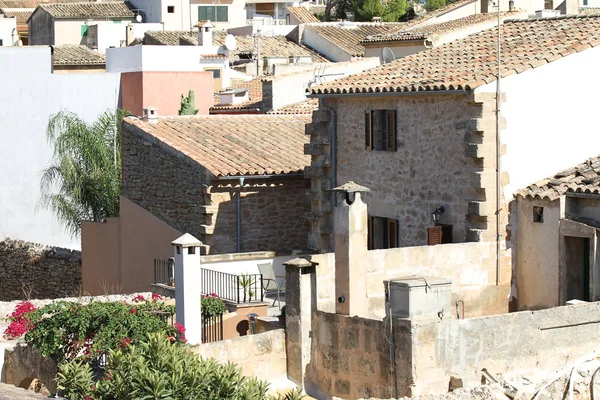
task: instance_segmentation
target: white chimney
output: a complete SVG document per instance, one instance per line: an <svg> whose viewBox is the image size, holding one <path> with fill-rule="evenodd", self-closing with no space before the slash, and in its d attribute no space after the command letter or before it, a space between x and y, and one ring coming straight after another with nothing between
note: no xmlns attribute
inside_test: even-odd
<svg viewBox="0 0 600 400"><path fill-rule="evenodd" d="M206 21L206 22L199 26L198 35L198 44L201 46L212 46L212 29L215 27L209 22L211 21Z"/></svg>
<svg viewBox="0 0 600 400"><path fill-rule="evenodd" d="M134 29L133 24L129 23L126 27L126 46L130 45L133 42L134 38Z"/></svg>
<svg viewBox="0 0 600 400"><path fill-rule="evenodd" d="M149 123L154 124L158 123L158 117L157 110L155 107L149 106L143 109L143 119L147 120L148 122Z"/></svg>

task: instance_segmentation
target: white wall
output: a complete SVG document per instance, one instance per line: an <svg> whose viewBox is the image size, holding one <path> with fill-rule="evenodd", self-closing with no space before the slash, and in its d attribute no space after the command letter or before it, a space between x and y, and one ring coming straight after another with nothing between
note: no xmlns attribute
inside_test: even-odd
<svg viewBox="0 0 600 400"><path fill-rule="evenodd" d="M104 23L96 25L97 33L97 49L103 53L110 47L120 47L122 41L126 41L126 32L128 24L108 24ZM146 31L162 31L164 26L160 23L133 23L134 31L134 38L143 38ZM92 47L89 39L88 41L88 47Z"/></svg>
<svg viewBox="0 0 600 400"><path fill-rule="evenodd" d="M305 27L301 42L319 52L335 62L350 61L351 59L351 55L334 44L330 42L311 29L311 25L305 25Z"/></svg>
<svg viewBox="0 0 600 400"><path fill-rule="evenodd" d="M124 29L127 24L131 22L130 20L124 20L117 22L111 20L107 21L103 20L95 21L97 20L89 20L85 21L81 20L59 20L55 22L55 31L54 44L57 45L69 44L78 45L80 44L87 45L87 36L81 36L81 25L102 25L106 24L113 25L120 25Z"/></svg>
<svg viewBox="0 0 600 400"><path fill-rule="evenodd" d="M246 26L246 0L220 0L220 4L215 4L213 0L191 0L192 4L190 4L190 17L192 22L192 26L198 22L198 6L228 6L228 22L220 22L210 21L218 30Z"/></svg>
<svg viewBox="0 0 600 400"><path fill-rule="evenodd" d="M273 36L284 36L290 33L297 25L263 25L257 24L255 25L249 25L235 28L231 28L227 29L227 32L233 35L238 36L243 36L252 35L256 33L260 30L261 34L268 37Z"/></svg>
<svg viewBox="0 0 600 400"><path fill-rule="evenodd" d="M16 18L4 18L0 17L0 40L2 40L2 44L0 47L13 46L14 42L18 39L18 34L16 28Z"/></svg>
<svg viewBox="0 0 600 400"><path fill-rule="evenodd" d="M580 84L579 79L600 63L600 46L556 60L556 61L519 74L515 74L501 80L501 89L506 95L506 101L502 105L501 115L506 119L506 128L501 131L501 142L507 146L506 153L501 160L503 170L508 172L510 182L503 188L506 200L511 199L515 191L584 161L589 157L596 156L600 153L600 116L596 98L600 88L600 79L586 79L584 84ZM475 90L479 92L495 93L495 83L491 83Z"/></svg>
<svg viewBox="0 0 600 400"><path fill-rule="evenodd" d="M79 238L72 239L50 211L38 208L40 179L42 170L49 165L53 150L46 141L46 129L49 116L63 109L68 109L89 122L93 122L99 114L110 108L116 108L119 95L120 74L51 74L50 47L12 47L0 49L0 76L11 77L4 80L0 96L0 172L0 240L7 237L69 248L80 249Z"/></svg>
<svg viewBox="0 0 600 400"><path fill-rule="evenodd" d="M131 0L130 2L132 5L134 10L138 10L142 14L144 18L143 23L162 23L162 0Z"/></svg>

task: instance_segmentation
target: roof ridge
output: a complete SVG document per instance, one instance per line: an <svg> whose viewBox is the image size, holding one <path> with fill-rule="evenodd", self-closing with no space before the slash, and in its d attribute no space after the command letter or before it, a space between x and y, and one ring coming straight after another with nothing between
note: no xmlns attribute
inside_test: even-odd
<svg viewBox="0 0 600 400"><path fill-rule="evenodd" d="M574 14L562 15L551 17L541 17L531 16L527 18L523 18L505 19L504 23L530 22L544 20L558 20L575 19L596 18L600 17L600 13L593 13L591 14Z"/></svg>

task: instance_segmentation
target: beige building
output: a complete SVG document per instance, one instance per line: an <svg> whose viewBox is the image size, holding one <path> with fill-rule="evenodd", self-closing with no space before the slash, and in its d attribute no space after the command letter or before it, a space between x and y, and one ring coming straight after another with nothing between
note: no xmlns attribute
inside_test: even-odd
<svg viewBox="0 0 600 400"><path fill-rule="evenodd" d="M418 246L445 243L481 242L493 244L495 269L486 275L471 278L478 282L494 283L501 291L491 295L517 298L514 247L515 224L509 223L508 213L516 190L596 153L600 145L594 108L588 104L597 85L581 88L572 84L572 75L600 61L600 50L596 47L600 17L559 19L511 20L502 25L502 91L499 116L496 120L496 30L490 30L394 61L362 73L311 88L312 96L322 99L322 105L307 128L312 138L306 152L312 156L311 168L306 173L312 177L311 201L314 218L309 246L326 252L332 249L335 224L331 218L332 197L329 190L339 182L353 181L371 188L364 198L370 209L369 249ZM560 105L564 116L542 119L532 117L542 115ZM576 120L565 115L579 115Z"/></svg>
<svg viewBox="0 0 600 400"><path fill-rule="evenodd" d="M598 230L600 226L600 157L593 157L584 162L531 185L519 191L516 198L516 206L513 211L517 227L517 236L514 244L517 250L518 292L518 309L539 309L563 305L570 300L595 301L600 300L600 258L598 244Z"/></svg>
<svg viewBox="0 0 600 400"><path fill-rule="evenodd" d="M87 34L89 26L104 23L123 24L123 28L135 19L135 14L128 6L126 2L120 1L108 1L103 2L40 4L28 19L29 45L61 45L65 44L80 45L87 45Z"/></svg>
<svg viewBox="0 0 600 400"><path fill-rule="evenodd" d="M52 53L53 73L97 73L105 71L106 62L104 55L85 46L81 45L64 45L60 46L52 46Z"/></svg>

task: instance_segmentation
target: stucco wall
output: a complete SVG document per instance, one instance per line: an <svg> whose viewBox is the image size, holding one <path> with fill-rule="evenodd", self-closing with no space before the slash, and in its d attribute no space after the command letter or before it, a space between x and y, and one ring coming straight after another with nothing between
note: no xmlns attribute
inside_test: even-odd
<svg viewBox="0 0 600 400"><path fill-rule="evenodd" d="M243 336L235 339L203 344L194 348L193 351L200 356L204 358L213 358L223 363L231 362L241 366L244 375L249 376L254 376L260 379L271 380L285 376L286 369L285 332L283 328L263 333L252 335Z"/></svg>
<svg viewBox="0 0 600 400"><path fill-rule="evenodd" d="M352 180L371 189L364 196L364 201L369 205L369 215L399 219L399 246L418 246L427 244L427 228L434 226L430 214L441 205L445 206L445 212L441 216L440 223L453 225L453 242L465 242L469 222L467 218L469 201L479 199L480 195L472 184L472 180L479 168L474 159L468 156L465 149L469 131L467 125L469 119L478 117L482 110L465 96L449 95L439 96L357 97L345 99L326 100L326 104L335 108L337 112L337 183L341 184ZM364 135L365 112L369 109L397 109L397 152L366 151Z"/></svg>
<svg viewBox="0 0 600 400"><path fill-rule="evenodd" d="M311 29L311 25L305 25L301 40L303 44L304 44L324 55L329 59L335 62L349 61L352 59L351 55L334 44L330 42Z"/></svg>
<svg viewBox="0 0 600 400"><path fill-rule="evenodd" d="M547 200L535 199L528 199L518 196L516 200L516 211L518 220L516 245L517 291L518 306L519 310L528 309L540 309L559 305L559 223L561 216L559 200L552 202ZM544 206L543 216L544 222L533 222L533 206Z"/></svg>
<svg viewBox="0 0 600 400"><path fill-rule="evenodd" d="M126 25L132 20L56 20L54 23L54 43L44 43L47 44L52 44L59 45L66 44L87 45L88 35L82 35L82 25L87 25L89 30L89 26L96 25L110 24L113 25L117 24L121 25L124 33ZM106 49L98 46L98 49L102 52Z"/></svg>
<svg viewBox="0 0 600 400"><path fill-rule="evenodd" d="M16 18L0 18L0 40L2 41L2 45L0 47L11 46L19 39L17 29L16 31L17 25Z"/></svg>
<svg viewBox="0 0 600 400"><path fill-rule="evenodd" d="M80 249L80 241L65 231L52 212L39 207L41 171L49 165L53 150L48 144L45 134L49 116L63 109L72 111L88 122L94 122L100 113L117 106L120 93L119 74L106 73L92 74L51 74L50 48L34 47L2 47L0 51L0 75L12 77L5 80L0 95L0 139L11 146L0 146L0 198L0 238L9 237L61 247Z"/></svg>
<svg viewBox="0 0 600 400"><path fill-rule="evenodd" d="M246 6L246 2L242 0L222 0L219 4L228 6L228 22L211 22L215 27L215 28L220 30L224 29L240 27L246 26L247 17ZM213 6L216 4L211 0L190 0L190 14L193 26L198 22L198 6L203 5Z"/></svg>
<svg viewBox="0 0 600 400"><path fill-rule="evenodd" d="M509 200L517 190L582 162L587 158L597 156L600 145L600 116L597 111L593 94L600 89L600 82L593 80L584 86L572 84L570 77L576 72L600 63L600 48L592 48L568 56L519 74L514 74L502 80L501 87L506 96L506 100L502 105L501 113L506 122L506 127L501 132L501 141L506 147L506 154L502 156L502 169L508 174L509 182L503 186L505 195ZM495 82L476 89L476 92L495 93ZM560 110L559 114L552 114L552 110Z"/></svg>
<svg viewBox="0 0 600 400"><path fill-rule="evenodd" d="M198 111L198 115L209 115L209 109L214 104L212 72L130 72L121 74L122 100L122 107L135 115L142 116L144 107L152 106L157 108L159 115L177 115L181 104L181 94L188 95L189 90L195 90L195 106Z"/></svg>
<svg viewBox="0 0 600 400"><path fill-rule="evenodd" d="M102 23L94 25L89 24L88 36L86 41L88 47L98 49L98 52L105 53L106 49L112 46L115 47L119 47L122 41L126 41L126 32L129 21L122 23ZM146 31L162 31L164 27L162 23L133 23L133 38L143 38Z"/></svg>
<svg viewBox="0 0 600 400"><path fill-rule="evenodd" d="M410 44L402 45L396 45L389 43L384 43L377 45L371 45L365 46L365 57L377 57L381 59L382 49L386 47L391 49L396 59L405 57L409 55L417 53L426 49L421 39L417 45L416 42L410 42Z"/></svg>
<svg viewBox="0 0 600 400"><path fill-rule="evenodd" d="M81 245L82 249L82 280L83 290L93 296L97 295L113 293L121 293L122 289L121 280L120 255L120 218L109 218L104 222L86 222L82 223Z"/></svg>

